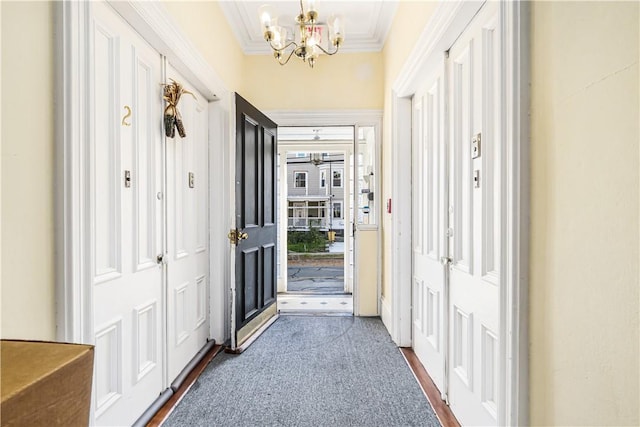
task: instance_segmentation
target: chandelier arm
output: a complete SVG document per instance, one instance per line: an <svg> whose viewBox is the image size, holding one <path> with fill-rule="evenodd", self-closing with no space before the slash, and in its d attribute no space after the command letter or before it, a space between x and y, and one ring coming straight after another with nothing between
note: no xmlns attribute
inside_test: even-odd
<svg viewBox="0 0 640 427"><path fill-rule="evenodd" d="M287 64L295 51L296 50L292 50L289 54L287 58L284 62L281 62L280 59L276 58L276 59L281 66L283 66Z"/></svg>
<svg viewBox="0 0 640 427"><path fill-rule="evenodd" d="M321 45L317 44L315 46L319 48L322 52L330 56L335 55L339 50L339 46L336 46L336 50L334 52L330 52L324 49Z"/></svg>
<svg viewBox="0 0 640 427"><path fill-rule="evenodd" d="M296 49L298 46L298 44L294 41L289 42L288 44L283 47L279 49L275 47L271 41L269 43L272 50L276 51L281 52L287 49L291 46L293 45Z"/></svg>

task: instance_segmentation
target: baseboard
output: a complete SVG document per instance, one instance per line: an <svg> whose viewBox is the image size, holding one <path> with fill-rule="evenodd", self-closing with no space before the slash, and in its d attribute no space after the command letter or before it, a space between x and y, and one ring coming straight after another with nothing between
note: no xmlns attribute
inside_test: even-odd
<svg viewBox="0 0 640 427"><path fill-rule="evenodd" d="M386 327L388 331L393 331L393 323L392 316L391 305L383 295L380 299L381 305L381 318L383 323Z"/></svg>

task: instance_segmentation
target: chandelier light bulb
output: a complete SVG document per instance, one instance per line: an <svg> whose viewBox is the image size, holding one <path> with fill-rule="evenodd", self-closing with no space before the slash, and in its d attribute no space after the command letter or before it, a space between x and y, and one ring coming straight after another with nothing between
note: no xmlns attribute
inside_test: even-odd
<svg viewBox="0 0 640 427"><path fill-rule="evenodd" d="M277 18L274 10L272 6L264 5L259 8L259 17L262 27L263 32L269 31L273 25L274 27L277 23Z"/></svg>
<svg viewBox="0 0 640 427"><path fill-rule="evenodd" d="M344 36L343 20L341 16L333 16L329 23L329 40L334 49L324 47L327 38L324 25L318 24L318 15L315 0L301 0L300 9L295 20L296 28L290 39L286 28L278 25L277 19L274 9L268 5L264 5L259 8L258 13L265 41L267 41L273 51L274 57L280 65L286 65L293 55L309 65L312 69L321 54L331 56L337 53L342 43Z"/></svg>

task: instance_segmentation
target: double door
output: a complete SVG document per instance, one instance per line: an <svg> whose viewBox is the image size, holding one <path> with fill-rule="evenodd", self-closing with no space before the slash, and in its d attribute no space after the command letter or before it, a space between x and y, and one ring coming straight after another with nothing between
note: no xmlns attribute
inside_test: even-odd
<svg viewBox="0 0 640 427"><path fill-rule="evenodd" d="M496 2L487 2L429 75L413 100L413 261L413 343L415 351L461 424L478 425L497 425L502 379L499 374L500 358L500 297L504 218L504 141L502 101L504 86L501 74L501 5Z"/></svg>
<svg viewBox="0 0 640 427"><path fill-rule="evenodd" d="M88 206L86 222L91 268L87 283L92 329L90 340L95 346L92 425L124 425L133 423L171 382L205 343L208 336L208 167L207 160L208 120L206 100L107 4L97 2L92 4L90 17L91 35L90 76L87 106L91 111L86 151L88 159L86 202ZM182 82L196 97L183 96L179 106L187 133L185 138L164 138L162 86L170 78Z"/></svg>

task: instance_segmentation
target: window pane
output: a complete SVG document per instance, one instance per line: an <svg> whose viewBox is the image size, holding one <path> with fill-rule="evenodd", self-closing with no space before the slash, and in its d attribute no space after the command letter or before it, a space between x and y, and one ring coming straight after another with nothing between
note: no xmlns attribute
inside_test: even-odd
<svg viewBox="0 0 640 427"><path fill-rule="evenodd" d="M333 177L332 186L335 187L341 187L342 185L342 171L340 170L334 170L333 173Z"/></svg>
<svg viewBox="0 0 640 427"><path fill-rule="evenodd" d="M295 172L295 179L294 177L295 183L295 187L298 188L305 188L306 186L306 173L304 172Z"/></svg>
<svg viewBox="0 0 640 427"><path fill-rule="evenodd" d="M357 181L356 195L357 219L358 224L376 224L377 219L376 216L377 207L376 202L378 195L375 194L376 190L376 175L375 166L376 152L375 129L372 125L368 127L359 127L358 132L357 150L358 165L356 177Z"/></svg>

